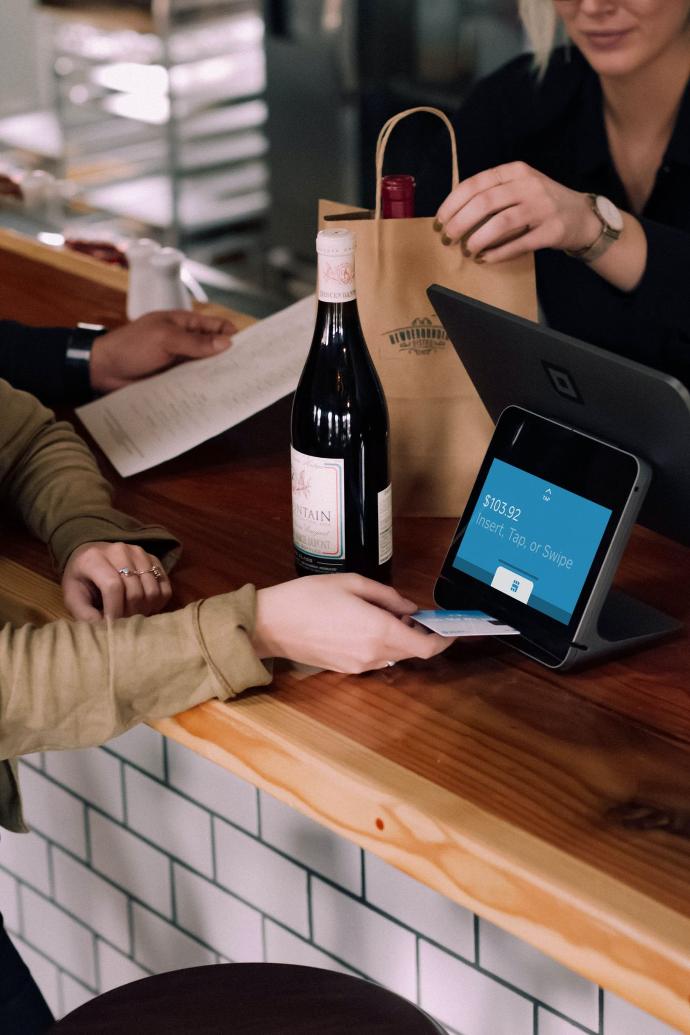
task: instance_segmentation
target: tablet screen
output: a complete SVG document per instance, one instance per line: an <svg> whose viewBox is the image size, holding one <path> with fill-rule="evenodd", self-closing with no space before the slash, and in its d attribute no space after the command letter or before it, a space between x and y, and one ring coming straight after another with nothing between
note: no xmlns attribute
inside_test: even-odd
<svg viewBox="0 0 690 1035"><path fill-rule="evenodd" d="M537 476L494 457L453 562L453 567L564 624L569 622L612 512L610 509L568 490L554 482Z"/></svg>
<svg viewBox="0 0 690 1035"><path fill-rule="evenodd" d="M542 652L557 660L563 659L574 641L577 628L627 504L636 489L639 467L637 459L627 452L554 421L511 406L500 417L466 507L458 525L433 593L443 609L478 609L518 630L534 657Z"/></svg>

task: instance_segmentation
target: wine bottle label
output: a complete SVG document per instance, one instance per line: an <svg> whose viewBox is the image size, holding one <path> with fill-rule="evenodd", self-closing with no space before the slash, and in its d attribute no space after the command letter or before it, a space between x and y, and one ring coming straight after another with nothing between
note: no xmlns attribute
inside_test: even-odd
<svg viewBox="0 0 690 1035"><path fill-rule="evenodd" d="M335 560L343 560L345 556L344 501L344 460L314 457L300 452L291 447L291 458L293 527L293 540L295 548L308 555Z"/></svg>
<svg viewBox="0 0 690 1035"><path fill-rule="evenodd" d="M392 557L393 551L392 522L392 488L390 483L386 488L378 493L378 533L379 551L378 563L382 564L386 562Z"/></svg>
<svg viewBox="0 0 690 1035"><path fill-rule="evenodd" d="M354 274L354 252L347 255L329 255L321 253L318 256L318 294L319 300L327 302L348 302L356 298Z"/></svg>

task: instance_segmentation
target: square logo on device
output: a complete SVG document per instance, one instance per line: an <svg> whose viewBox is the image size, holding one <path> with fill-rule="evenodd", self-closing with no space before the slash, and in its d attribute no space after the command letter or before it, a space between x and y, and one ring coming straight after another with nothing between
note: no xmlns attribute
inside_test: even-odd
<svg viewBox="0 0 690 1035"><path fill-rule="evenodd" d="M565 370L542 360L542 364L553 386L558 394L566 398L582 404L583 400L577 388L571 375Z"/></svg>

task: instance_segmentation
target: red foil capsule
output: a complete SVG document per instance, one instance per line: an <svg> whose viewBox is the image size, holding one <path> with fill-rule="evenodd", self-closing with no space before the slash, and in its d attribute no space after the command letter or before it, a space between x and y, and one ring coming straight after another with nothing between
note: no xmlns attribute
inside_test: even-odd
<svg viewBox="0 0 690 1035"><path fill-rule="evenodd" d="M383 218L409 218L414 217L415 197L415 180L413 176L408 174L395 174L383 176L381 183L381 210Z"/></svg>

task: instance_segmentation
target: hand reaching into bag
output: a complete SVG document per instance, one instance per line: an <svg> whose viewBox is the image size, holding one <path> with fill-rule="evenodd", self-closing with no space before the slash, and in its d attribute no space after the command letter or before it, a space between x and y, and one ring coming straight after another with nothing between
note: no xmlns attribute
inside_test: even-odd
<svg viewBox="0 0 690 1035"><path fill-rule="evenodd" d="M568 188L521 161L516 161L485 170L461 182L444 201L437 212L435 227L443 236L443 243L449 245L460 244L464 255L479 263L496 264L545 248L575 252L587 249L599 236L603 225L595 214L587 194ZM596 272L622 291L631 291L636 287L644 271L647 253L646 236L636 217L622 212L624 227L620 239L591 266Z"/></svg>
<svg viewBox="0 0 690 1035"><path fill-rule="evenodd" d="M496 263L508 260L541 248L576 250L587 247L599 234L600 224L591 208L587 195L565 187L522 162L514 162L480 172L459 184L440 206L436 218L442 229L445 244L460 243L465 255L481 262Z"/></svg>

